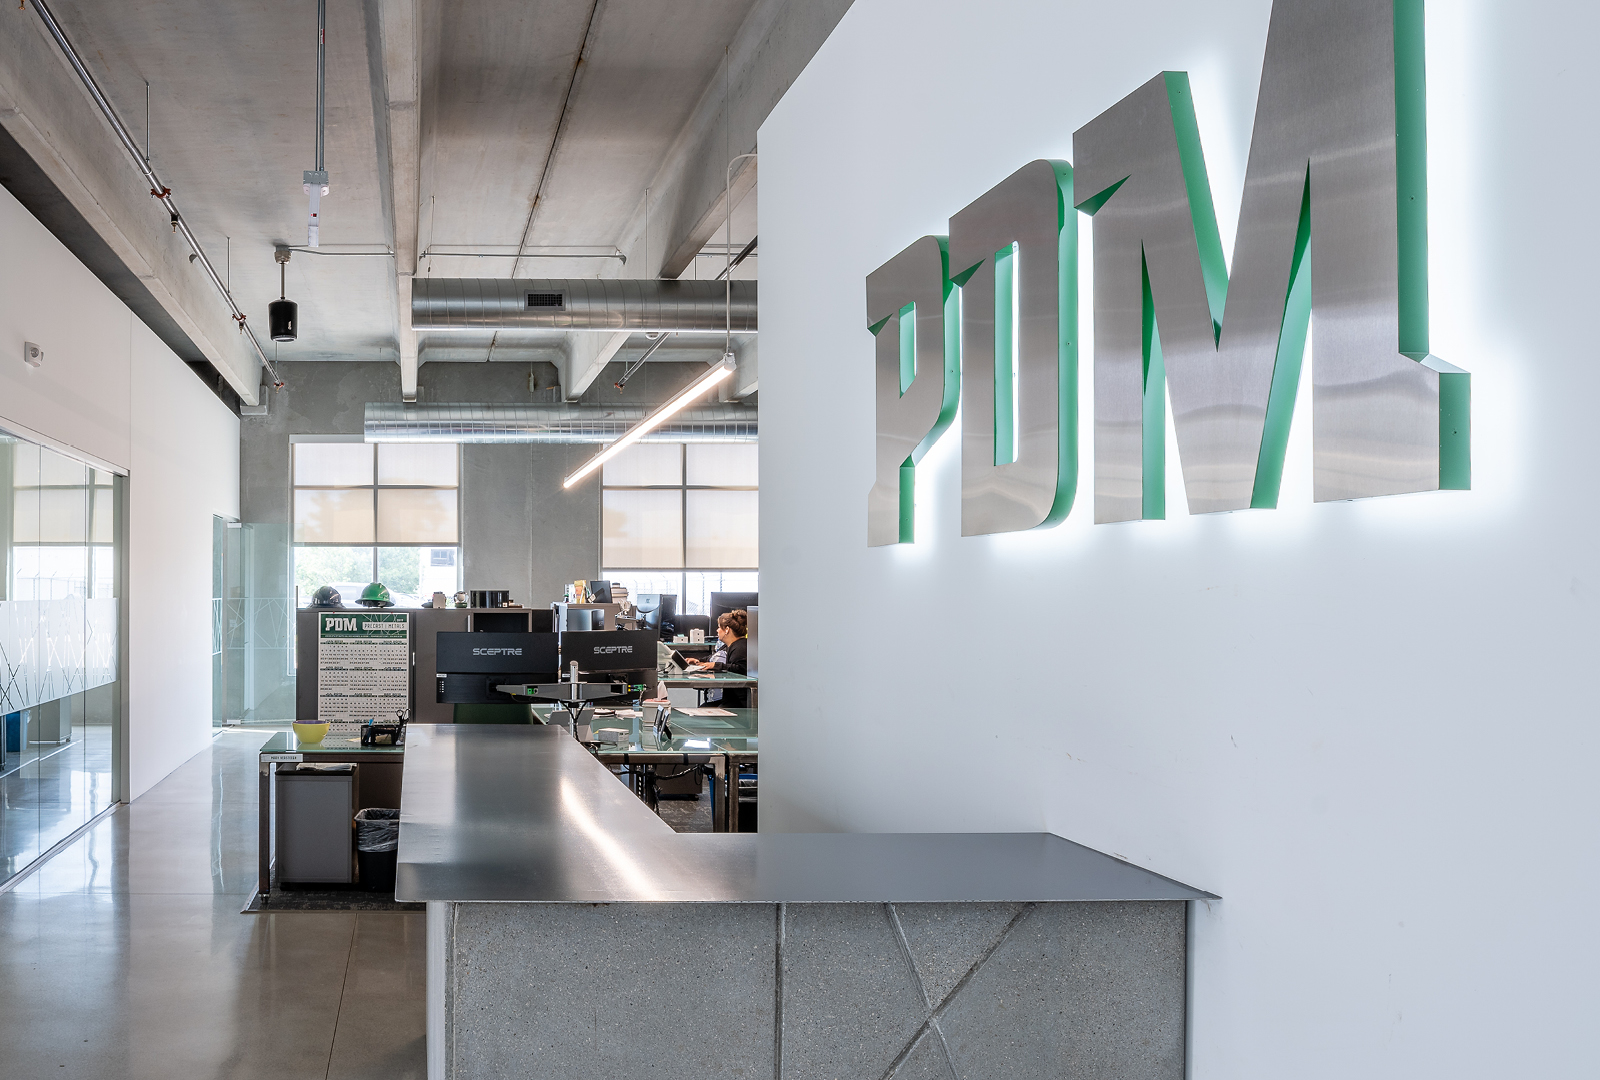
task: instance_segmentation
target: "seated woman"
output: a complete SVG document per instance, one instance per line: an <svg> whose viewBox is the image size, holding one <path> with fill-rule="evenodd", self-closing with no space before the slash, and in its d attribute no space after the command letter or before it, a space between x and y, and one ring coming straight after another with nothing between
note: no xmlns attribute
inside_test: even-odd
<svg viewBox="0 0 1600 1080"><path fill-rule="evenodd" d="M721 644L708 661L690 661L690 670L726 672L743 675L748 672L748 613L741 609L719 615L717 622L717 636ZM749 708L749 690L742 688L713 691L707 696L706 704L730 708Z"/></svg>

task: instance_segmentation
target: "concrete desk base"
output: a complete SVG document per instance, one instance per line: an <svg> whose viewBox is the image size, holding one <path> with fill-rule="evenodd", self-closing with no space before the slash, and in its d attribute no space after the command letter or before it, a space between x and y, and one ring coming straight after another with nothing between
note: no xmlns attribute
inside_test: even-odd
<svg viewBox="0 0 1600 1080"><path fill-rule="evenodd" d="M1186 903L1210 895L1050 835L673 834L562 731L551 728L439 728L408 747L398 895L428 902L429 1074L432 1080L740 1077L815 1080L958 1078L1182 1080L1185 1059Z"/></svg>
<svg viewBox="0 0 1600 1080"><path fill-rule="evenodd" d="M1087 1080L1182 1080L1185 1054L1185 904L1180 901L1117 903L957 904L535 904L429 903L429 954L443 956L443 990L433 1077L607 1079L630 1076L699 1080L706 1077L799 1078L1083 1078Z"/></svg>

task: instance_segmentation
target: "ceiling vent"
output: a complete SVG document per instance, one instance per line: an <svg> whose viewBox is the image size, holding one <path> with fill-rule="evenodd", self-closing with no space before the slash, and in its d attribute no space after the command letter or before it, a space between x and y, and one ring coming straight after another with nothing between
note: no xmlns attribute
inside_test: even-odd
<svg viewBox="0 0 1600 1080"><path fill-rule="evenodd" d="M579 330L645 332L754 333L757 329L757 282L749 280L728 281L632 279L490 279L417 277L412 283L411 322L416 331Z"/></svg>

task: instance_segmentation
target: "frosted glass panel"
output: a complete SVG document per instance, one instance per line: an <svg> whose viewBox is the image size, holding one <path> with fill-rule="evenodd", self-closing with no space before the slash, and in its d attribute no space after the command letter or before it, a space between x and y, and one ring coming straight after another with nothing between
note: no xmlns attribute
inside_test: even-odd
<svg viewBox="0 0 1600 1080"><path fill-rule="evenodd" d="M603 486L643 486L680 485L682 473L682 443L640 443L628 448L603 466Z"/></svg>
<svg viewBox="0 0 1600 1080"><path fill-rule="evenodd" d="M373 494L371 488L363 490L295 490L294 495L294 541L300 543L372 544L373 540Z"/></svg>
<svg viewBox="0 0 1600 1080"><path fill-rule="evenodd" d="M692 490L687 493L687 565L691 567L722 568L758 567L759 563L758 540L758 491L698 491Z"/></svg>
<svg viewBox="0 0 1600 1080"><path fill-rule="evenodd" d="M458 467L459 451L455 444L413 444L396 443L377 445L378 481L381 485L452 487L458 486L459 471Z"/></svg>
<svg viewBox="0 0 1600 1080"><path fill-rule="evenodd" d="M379 489L377 496L377 538L379 543L410 544L455 544L458 538L457 521L457 493L455 489L433 490L399 489Z"/></svg>
<svg viewBox="0 0 1600 1080"><path fill-rule="evenodd" d="M112 598L89 600L77 596L54 600L0 602L0 652L13 659L0 675L0 713L11 713L115 681L117 661L117 601Z"/></svg>
<svg viewBox="0 0 1600 1080"><path fill-rule="evenodd" d="M711 443L707 444L687 444L686 449L687 484L691 486L734 487L754 487L758 485L758 443Z"/></svg>
<svg viewBox="0 0 1600 1080"><path fill-rule="evenodd" d="M371 485L373 481L373 446L365 443L295 443L294 448L294 483L298 486L344 486Z"/></svg>
<svg viewBox="0 0 1600 1080"><path fill-rule="evenodd" d="M636 568L674 568L682 566L682 505L680 491L633 491L605 490L603 494L603 565Z"/></svg>

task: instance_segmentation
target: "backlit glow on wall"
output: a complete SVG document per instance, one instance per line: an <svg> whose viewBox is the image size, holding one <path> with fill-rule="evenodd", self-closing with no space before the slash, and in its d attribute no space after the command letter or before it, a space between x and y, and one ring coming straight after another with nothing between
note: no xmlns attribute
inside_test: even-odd
<svg viewBox="0 0 1600 1080"><path fill-rule="evenodd" d="M1425 1076L1585 1075L1592 1055L1583 1036L1600 994L1572 957L1600 952L1587 898L1600 886L1591 837L1600 824L1590 773L1600 742L1590 715L1600 601L1591 404L1600 388L1600 352L1582 323L1600 283L1592 258L1591 178L1600 173L1600 144L1581 138L1600 9L1566 0L1434 2L1427 7L1431 352L1473 373L1473 489L1314 503L1312 400L1318 350L1307 351L1286 448L1278 509L1190 515L1173 428L1164 430L1166 520L1091 523L1095 223L1079 219L1080 505L1056 528L962 537L960 444L947 434L918 462L912 544L865 546L862 501L875 476L872 353L862 280L1030 160L1073 160L1072 134L1161 71L1188 71L1225 254L1231 261L1272 2L1152 0L1120 5L1024 0L978 9L950 0L859 0L763 127L762 829L784 831L1052 831L1222 895L1192 913L1192 1080ZM846 625L852 664L819 625ZM1483 881L1517 882L1518 898L1473 885Z"/></svg>

